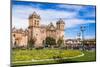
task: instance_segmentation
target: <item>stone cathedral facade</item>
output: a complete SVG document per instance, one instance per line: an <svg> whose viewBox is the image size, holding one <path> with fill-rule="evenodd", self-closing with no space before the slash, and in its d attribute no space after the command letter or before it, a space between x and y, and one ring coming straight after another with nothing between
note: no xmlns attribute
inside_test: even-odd
<svg viewBox="0 0 100 67"><path fill-rule="evenodd" d="M27 46L29 38L30 39L31 38L35 38L36 39L35 44L35 46L43 46L43 42L46 38L47 37L54 37L52 38L56 39L56 41L60 38L64 39L64 30L65 22L61 19L60 18L57 22L56 20L56 25L54 26L55 25L51 22L47 25L41 25L42 22L41 21L42 18L40 17L41 16L36 13L37 12L32 12L34 13L30 15L28 19L29 21L29 25L27 29L26 30L13 28L12 31L12 41L13 45L17 43L17 45L22 46ZM18 40L19 39L21 40Z"/></svg>

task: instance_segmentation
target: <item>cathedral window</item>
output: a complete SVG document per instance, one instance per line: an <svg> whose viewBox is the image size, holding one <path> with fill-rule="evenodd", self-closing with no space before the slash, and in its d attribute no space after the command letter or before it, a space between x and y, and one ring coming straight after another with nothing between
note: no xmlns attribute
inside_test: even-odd
<svg viewBox="0 0 100 67"><path fill-rule="evenodd" d="M37 27L39 24L40 23L37 23Z"/></svg>
<svg viewBox="0 0 100 67"><path fill-rule="evenodd" d="M34 20L35 22L37 21L35 20Z"/></svg>
<svg viewBox="0 0 100 67"><path fill-rule="evenodd" d="M36 16L33 17L36 18Z"/></svg>
<svg viewBox="0 0 100 67"><path fill-rule="evenodd" d="M36 36L38 35L37 33Z"/></svg>
<svg viewBox="0 0 100 67"><path fill-rule="evenodd" d="M36 26L36 21L35 24Z"/></svg>
<svg viewBox="0 0 100 67"><path fill-rule="evenodd" d="M15 34L12 35L15 37Z"/></svg>

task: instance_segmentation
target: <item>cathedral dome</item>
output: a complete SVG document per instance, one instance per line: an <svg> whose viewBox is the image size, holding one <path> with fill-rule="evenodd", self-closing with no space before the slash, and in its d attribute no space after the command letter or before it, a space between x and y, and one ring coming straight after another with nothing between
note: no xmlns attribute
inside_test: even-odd
<svg viewBox="0 0 100 67"><path fill-rule="evenodd" d="M56 24L65 24L63 20L60 18L57 22Z"/></svg>

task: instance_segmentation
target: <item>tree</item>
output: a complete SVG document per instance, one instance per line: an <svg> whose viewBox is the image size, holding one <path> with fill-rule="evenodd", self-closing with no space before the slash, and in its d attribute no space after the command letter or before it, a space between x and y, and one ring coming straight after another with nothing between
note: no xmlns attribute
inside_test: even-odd
<svg viewBox="0 0 100 67"><path fill-rule="evenodd" d="M50 37L46 37L46 41L45 39L46 43L46 45L52 47L50 46L56 45L56 40L54 38Z"/></svg>
<svg viewBox="0 0 100 67"><path fill-rule="evenodd" d="M57 42L58 47L60 47L63 43L64 42L63 39L59 38Z"/></svg>
<svg viewBox="0 0 100 67"><path fill-rule="evenodd" d="M28 42L29 46L28 46L31 51L34 46L36 39L35 38L31 38Z"/></svg>

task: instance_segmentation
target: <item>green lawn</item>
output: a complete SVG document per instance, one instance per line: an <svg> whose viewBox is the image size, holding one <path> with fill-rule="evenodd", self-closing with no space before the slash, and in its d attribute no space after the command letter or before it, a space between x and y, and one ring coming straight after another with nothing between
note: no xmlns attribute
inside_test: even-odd
<svg viewBox="0 0 100 67"><path fill-rule="evenodd" d="M96 61L96 52L94 51L82 51L84 54L84 56L77 58L71 59L71 61L81 61L79 62L84 61Z"/></svg>
<svg viewBox="0 0 100 67"><path fill-rule="evenodd" d="M96 60L95 57L95 51L86 51L72 50L68 50L54 49L42 49L38 50L35 49L31 50L13 50L12 55L12 65L29 65L33 64L31 65L42 64L48 64L59 63L63 63L76 62L80 62L83 61L81 62L86 61L95 61ZM46 61L42 61L34 62L31 60L44 60L45 59L54 59L54 60ZM69 57L74 57L82 54L83 52L84 54L84 56L70 59L67 58ZM31 61L29 62L15 62L17 61ZM61 59L59 60L55 60L57 58ZM62 59L62 58L66 58L67 59Z"/></svg>

